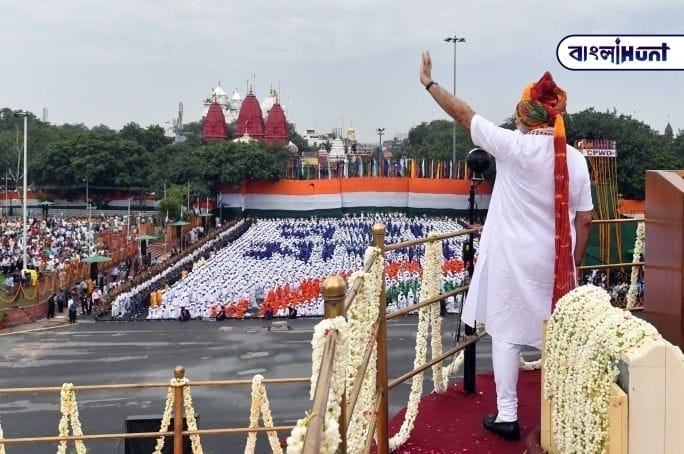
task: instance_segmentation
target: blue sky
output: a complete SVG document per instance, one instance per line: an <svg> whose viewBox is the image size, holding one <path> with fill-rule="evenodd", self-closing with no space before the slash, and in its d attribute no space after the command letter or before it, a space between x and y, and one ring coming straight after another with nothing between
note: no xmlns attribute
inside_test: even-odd
<svg viewBox="0 0 684 454"><path fill-rule="evenodd" d="M669 120L675 131L684 128L684 73L655 71L624 72L568 71L557 62L555 52L558 42L568 34L683 34L684 4L679 0L609 0L561 2L485 0L469 1L349 0L341 3L324 0L179 1L119 0L115 2L98 0L0 0L0 39L3 44L0 106L29 110L40 116L44 107L52 123L104 124L117 130L130 120L145 126L164 123L175 117L179 101L183 103L185 122L200 120L204 100L219 81L229 95L235 88L244 96L248 79L254 74L256 96L261 100L271 86L281 91L281 100L299 131L354 126L361 141L376 142L376 128L385 127L385 138L422 122L445 117L417 81L421 50L432 52L434 80L453 89L453 46L442 40L454 34L467 38L457 49L457 92L479 113L498 123L510 115L524 85L539 78L546 69L567 92L569 113L591 107L628 114L661 131Z"/></svg>

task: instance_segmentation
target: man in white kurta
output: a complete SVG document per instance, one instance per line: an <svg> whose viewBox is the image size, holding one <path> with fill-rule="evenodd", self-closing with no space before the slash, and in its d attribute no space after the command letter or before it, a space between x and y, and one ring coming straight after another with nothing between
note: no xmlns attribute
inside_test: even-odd
<svg viewBox="0 0 684 454"><path fill-rule="evenodd" d="M482 322L490 335L512 343L541 348L542 322L550 317L554 274L554 218L553 131L546 128L536 129L527 134L500 128L476 114L472 119L470 132L473 142L495 157L497 174L481 238L472 282L463 311L463 320L471 326L477 321ZM574 225L576 211L592 211L591 189L586 161L579 151L568 145L569 199L570 226ZM574 242L574 229L571 230Z"/></svg>
<svg viewBox="0 0 684 454"><path fill-rule="evenodd" d="M583 257L591 227L592 200L590 182L586 160L577 150L560 142L558 149L554 149L554 124L561 124L565 106L565 94L546 73L535 86L537 98L521 100L516 109L519 131L512 131L498 127L473 111L467 104L436 84L431 77L431 57L426 51L422 57L420 80L439 105L462 126L470 131L473 143L490 153L496 160L496 178L482 235L473 276L461 317L470 327L481 321L492 338L492 358L497 394L497 414L484 416L483 424L485 428L509 440L517 440L520 436L517 418L517 384L520 352L523 345L541 348L542 322L551 314L554 285L559 285L555 271L557 218L556 191L557 174L556 159L563 150L567 159L558 161L567 165L567 202L571 256L568 261L580 262Z"/></svg>

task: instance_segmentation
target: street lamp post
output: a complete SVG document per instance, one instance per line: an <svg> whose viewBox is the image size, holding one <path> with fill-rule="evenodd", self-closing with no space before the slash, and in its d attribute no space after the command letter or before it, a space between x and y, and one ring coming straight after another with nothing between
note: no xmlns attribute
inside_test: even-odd
<svg viewBox="0 0 684 454"><path fill-rule="evenodd" d="M86 201L88 213L88 245L89 249L88 253L90 254L91 252L90 250L91 244L92 227L91 222L91 206L89 200L89 180L87 179L83 179L86 184Z"/></svg>
<svg viewBox="0 0 684 454"><path fill-rule="evenodd" d="M28 132L27 128L28 124L28 111L20 110L15 112L16 117L23 117L23 197L22 211L23 221L23 234L22 255L23 267L22 274L27 268L27 241L28 243L27 224L27 136Z"/></svg>
<svg viewBox="0 0 684 454"><path fill-rule="evenodd" d="M8 183L8 176L7 171L6 169L5 176L5 194L4 207L4 211L7 215L8 219L9 217L9 212L7 203L8 197L8 186L7 181Z"/></svg>
<svg viewBox="0 0 684 454"><path fill-rule="evenodd" d="M454 59L453 93L456 97L456 77L457 47L458 43L464 43L466 40L462 37L458 37L454 32L454 35L444 39L445 42L453 43L454 47ZM457 125L454 119L453 126L453 131L452 154L452 160L451 165L452 179L454 174L453 170L456 163L456 131Z"/></svg>
<svg viewBox="0 0 684 454"><path fill-rule="evenodd" d="M382 137L384 133L385 129L386 128L377 128L376 131L379 137L379 143L378 162L379 167L380 165L380 170L382 167L382 162L383 158L382 153Z"/></svg>

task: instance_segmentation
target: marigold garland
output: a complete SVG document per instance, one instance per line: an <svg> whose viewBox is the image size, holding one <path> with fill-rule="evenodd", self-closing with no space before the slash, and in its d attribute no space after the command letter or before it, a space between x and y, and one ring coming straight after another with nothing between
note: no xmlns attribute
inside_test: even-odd
<svg viewBox="0 0 684 454"><path fill-rule="evenodd" d="M69 436L69 422L74 436L83 436L83 434L80 422L74 386L71 382L62 384L60 404L61 417L58 428L60 437L65 437ZM82 440L74 440L75 449L77 454L86 454L86 449ZM60 440L58 446L57 454L66 454L67 440Z"/></svg>

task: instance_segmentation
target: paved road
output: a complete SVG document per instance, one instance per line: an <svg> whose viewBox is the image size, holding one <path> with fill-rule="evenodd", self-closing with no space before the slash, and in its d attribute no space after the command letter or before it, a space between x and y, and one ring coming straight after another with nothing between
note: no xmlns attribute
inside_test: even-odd
<svg viewBox="0 0 684 454"><path fill-rule="evenodd" d="M310 376L310 342L316 319L289 320L290 329L267 329L271 324L263 320L234 320L223 322L191 321L186 323L170 321L106 322L81 321L75 325L53 326L31 331L0 334L0 388L57 386L67 381L79 385L98 384L166 382L171 378L173 368L180 363L185 367L190 381L206 380L249 379L258 372L267 378ZM158 388L121 392L80 392L77 396L81 420L85 434L123 432L126 418L133 415L162 415L166 392ZM5 435L10 437L57 435L59 416L59 394L0 395L0 416ZM200 416L200 428L225 427L245 427L249 424L250 387L192 388L193 403ZM406 316L390 321L388 332L390 345L389 375L394 378L412 368L417 317ZM309 407L308 386L301 384L268 386L267 391L276 426L294 424ZM202 437L206 453L243 453L246 435ZM406 405L410 383L404 383L390 392L390 416ZM10 454L31 454L54 453L55 445L14 445L7 448ZM89 442L89 453L124 453L123 442ZM478 369L483 372L491 367L489 337L478 343ZM445 347L452 346L457 322L455 315L444 319L443 332ZM270 452L265 435L259 435L256 452ZM425 394L432 390L431 373L426 373Z"/></svg>

